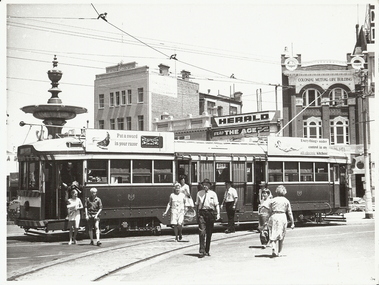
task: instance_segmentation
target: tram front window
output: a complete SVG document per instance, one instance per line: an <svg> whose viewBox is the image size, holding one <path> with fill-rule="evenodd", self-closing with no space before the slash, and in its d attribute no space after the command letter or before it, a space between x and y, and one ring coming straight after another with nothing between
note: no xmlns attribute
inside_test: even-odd
<svg viewBox="0 0 379 285"><path fill-rule="evenodd" d="M39 190L39 162L23 162L21 165L21 178L20 176L21 181L21 185L22 189L26 190Z"/></svg>

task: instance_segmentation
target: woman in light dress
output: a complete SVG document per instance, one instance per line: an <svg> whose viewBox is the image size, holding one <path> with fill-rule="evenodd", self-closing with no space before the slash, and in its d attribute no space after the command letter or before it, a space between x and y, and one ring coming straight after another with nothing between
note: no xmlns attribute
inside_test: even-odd
<svg viewBox="0 0 379 285"><path fill-rule="evenodd" d="M272 256L276 257L280 256L282 249L288 221L287 220L287 215L291 222L291 228L293 229L295 226L292 212L291 205L288 199L284 197L287 193L286 189L283 185L279 185L276 189L277 196L269 200L268 204L270 208L271 215L268 222L270 242L272 246Z"/></svg>
<svg viewBox="0 0 379 285"><path fill-rule="evenodd" d="M78 197L78 191L76 190L72 190L71 193L71 197L68 201L67 210L68 208L68 226L70 231L69 232L69 243L67 244L71 245L72 243L76 244L77 243L76 238L78 231L80 223L80 211L83 207L83 205L81 201Z"/></svg>
<svg viewBox="0 0 379 285"><path fill-rule="evenodd" d="M179 183L175 183L174 188L174 193L170 194L169 201L167 205L166 210L163 214L163 216L166 216L170 208L171 210L171 222L170 222L173 227L175 236L175 241L179 241L182 240L182 229L184 218L185 210L185 206L186 196L180 191L181 187Z"/></svg>
<svg viewBox="0 0 379 285"><path fill-rule="evenodd" d="M260 238L263 250L268 245L269 239L268 220L270 216L270 210L269 201L272 197L271 192L269 189L262 189L260 200L261 202L258 208L259 224Z"/></svg>

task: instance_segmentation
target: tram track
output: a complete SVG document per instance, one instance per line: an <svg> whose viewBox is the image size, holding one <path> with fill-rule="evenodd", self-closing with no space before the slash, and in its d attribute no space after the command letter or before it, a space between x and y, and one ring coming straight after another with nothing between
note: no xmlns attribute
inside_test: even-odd
<svg viewBox="0 0 379 285"><path fill-rule="evenodd" d="M22 272L15 272L8 277L7 281L11 281L52 280L57 276L57 280L66 281L72 280L79 281L100 281L110 279L122 271L128 269L145 264L154 260L191 248L196 248L195 252L197 253L198 241L198 235L192 234L184 237L183 242L174 242L173 237L154 237L154 240L142 241L131 244L127 244L94 250L85 253L72 255L68 257L53 261L31 268L27 268ZM223 233L215 233L212 239L213 243L221 242L225 240L229 240L253 234L252 232L241 231L231 235L226 235Z"/></svg>

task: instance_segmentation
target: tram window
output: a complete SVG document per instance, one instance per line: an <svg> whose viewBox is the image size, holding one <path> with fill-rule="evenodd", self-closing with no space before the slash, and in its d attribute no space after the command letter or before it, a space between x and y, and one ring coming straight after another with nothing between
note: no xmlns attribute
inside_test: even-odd
<svg viewBox="0 0 379 285"><path fill-rule="evenodd" d="M107 164L108 160L88 160L87 165L87 170L88 168L87 175L87 182L92 183L107 183L107 168L108 170Z"/></svg>
<svg viewBox="0 0 379 285"><path fill-rule="evenodd" d="M198 182L198 177L197 172L198 174L197 162L192 162L191 173L191 182Z"/></svg>
<svg viewBox="0 0 379 285"><path fill-rule="evenodd" d="M269 182L282 182L283 180L283 167L282 162L269 162L268 167L268 172Z"/></svg>
<svg viewBox="0 0 379 285"><path fill-rule="evenodd" d="M328 181L328 167L327 163L317 162L315 164L315 180L318 181Z"/></svg>
<svg viewBox="0 0 379 285"><path fill-rule="evenodd" d="M253 174L252 163L247 163L246 165L247 181L248 182L252 182L253 180Z"/></svg>
<svg viewBox="0 0 379 285"><path fill-rule="evenodd" d="M284 174L285 172L285 181L299 181L299 177L298 164L297 162L285 162L285 169Z"/></svg>
<svg viewBox="0 0 379 285"><path fill-rule="evenodd" d="M132 170L133 176L133 183L151 183L152 177L151 179L152 171L152 161L150 160L134 160L133 163L133 172Z"/></svg>
<svg viewBox="0 0 379 285"><path fill-rule="evenodd" d="M130 183L130 160L111 160L110 172L111 180L111 184L124 183Z"/></svg>
<svg viewBox="0 0 379 285"><path fill-rule="evenodd" d="M20 174L21 178L20 176L21 184L21 189L27 189L28 187L27 188L28 183L27 180L28 182L27 168L27 164L26 162L22 162L20 165L20 170L21 176Z"/></svg>
<svg viewBox="0 0 379 285"><path fill-rule="evenodd" d="M184 177L186 182L188 182L189 174L189 162L187 161L178 161L178 165L177 178L176 180L178 181L183 177Z"/></svg>
<svg viewBox="0 0 379 285"><path fill-rule="evenodd" d="M245 166L245 162L233 162L232 167L233 179L231 179L235 182L245 182L246 180L246 173L247 171Z"/></svg>
<svg viewBox="0 0 379 285"><path fill-rule="evenodd" d="M201 161L200 164L200 169L199 167L200 173L200 181L202 181L207 178L208 179L211 181L213 181L214 177L214 170L213 161Z"/></svg>
<svg viewBox="0 0 379 285"><path fill-rule="evenodd" d="M225 182L229 180L230 180L230 166L228 162L220 163L219 162L215 164L216 169L215 170L216 178L216 182Z"/></svg>
<svg viewBox="0 0 379 285"><path fill-rule="evenodd" d="M155 160L154 163L154 183L172 183L173 181L173 174L172 161Z"/></svg>
<svg viewBox="0 0 379 285"><path fill-rule="evenodd" d="M300 175L301 181L313 181L313 163L311 162L300 162Z"/></svg>

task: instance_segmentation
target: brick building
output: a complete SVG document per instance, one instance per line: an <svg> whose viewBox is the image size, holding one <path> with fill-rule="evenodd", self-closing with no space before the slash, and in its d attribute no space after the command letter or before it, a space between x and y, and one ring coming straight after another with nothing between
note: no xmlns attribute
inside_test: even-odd
<svg viewBox="0 0 379 285"><path fill-rule="evenodd" d="M165 112L169 112L172 116L181 117L191 113L199 113L199 85L189 80L189 72L183 70L181 79L174 77L169 71L169 67L160 63L158 72L152 70L147 66L138 67L136 62L120 64L106 68L106 73L97 75L95 81L94 115L95 121L95 128L106 129L139 130L143 130L148 131L152 130L152 123L155 118L159 118Z"/></svg>

